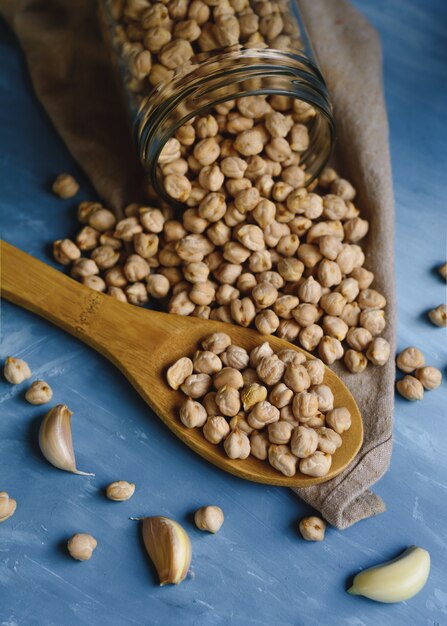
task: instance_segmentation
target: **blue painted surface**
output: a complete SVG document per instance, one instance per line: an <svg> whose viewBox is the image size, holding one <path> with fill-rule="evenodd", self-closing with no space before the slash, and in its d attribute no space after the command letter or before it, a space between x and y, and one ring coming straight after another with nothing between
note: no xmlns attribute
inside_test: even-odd
<svg viewBox="0 0 447 626"><path fill-rule="evenodd" d="M269 488L238 480L208 465L170 435L117 371L98 355L49 324L7 303L2 304L1 357L12 354L26 358L36 378L44 378L54 387L54 402L65 402L73 409L73 434L79 468L96 472L96 479L70 475L52 468L42 459L36 444L36 431L44 410L24 402L25 385L14 387L0 380L0 490L6 490L19 501L15 517L0 526L0 626L142 625L183 625L304 626L440 625L447 624L447 553L446 546L447 456L446 383L417 404L396 400L394 454L391 469L375 488L388 505L388 512L341 532L329 528L323 544L303 543L297 532L297 521L311 510L286 489ZM443 0L397 0L372 2L357 0L356 4L380 31L385 50L385 73L397 212L396 252L399 306L399 348L415 343L425 351L427 362L447 371L446 332L430 325L422 313L444 300L445 288L433 269L446 259L446 232L445 185L447 142L445 127L447 48L446 30L447 6ZM93 195L34 97L21 54L12 36L2 24L0 32L0 197L2 237L50 263L47 242L77 231L73 201L61 201L48 192L48 183L61 171L72 171L82 183L82 199ZM429 549L433 560L431 576L425 589L412 601L398 605L381 605L345 594L348 577L360 569L396 555L403 547L415 543ZM128 516L164 514L182 522L192 537L194 579L172 588L158 588L152 568L142 549L137 523L128 521ZM195 529L190 515L199 505L220 504L227 516L220 534L208 536ZM92 533L98 540L98 548L89 564L71 561L64 549L66 538L78 530ZM127 503L108 502L103 495L104 486L114 479L126 479L137 484L135 496Z"/></svg>

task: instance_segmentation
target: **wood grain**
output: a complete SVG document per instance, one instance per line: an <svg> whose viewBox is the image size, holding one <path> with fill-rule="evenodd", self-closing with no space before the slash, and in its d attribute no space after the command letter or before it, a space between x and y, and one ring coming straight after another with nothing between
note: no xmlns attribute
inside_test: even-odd
<svg viewBox="0 0 447 626"><path fill-rule="evenodd" d="M210 444L204 438L200 430L185 428L178 418L178 411L185 397L180 391L173 391L165 382L165 374L168 367L181 356L192 355L202 339L212 332L227 332L231 337L233 342L249 350L267 339L275 350L290 348L303 353L309 358L314 358L302 349L276 337L262 337L256 331L214 321L165 314L124 304L106 295L93 291L16 248L1 241L1 291L3 297L43 317L88 344L116 365L138 392L173 433L197 453L218 467L244 479L267 484L295 487L311 486L332 479L351 462L361 447L363 436L363 427L360 413L353 397L341 380L326 366L324 382L333 390L336 406L347 406L351 413L353 426L343 436L343 444L333 456L332 466L327 476L320 478L308 477L298 472L293 478L285 477L265 462L260 461L251 456L245 460L229 460L221 447Z"/></svg>

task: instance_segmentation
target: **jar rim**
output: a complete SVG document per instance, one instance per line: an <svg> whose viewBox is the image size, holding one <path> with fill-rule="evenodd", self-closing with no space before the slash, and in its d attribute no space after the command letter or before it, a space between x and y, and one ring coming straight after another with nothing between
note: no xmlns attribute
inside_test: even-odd
<svg viewBox="0 0 447 626"><path fill-rule="evenodd" d="M301 100L313 106L316 113L310 132L309 148L302 155L302 160L308 174L307 185L313 181L331 157L335 140L335 128L328 91L320 71L308 58L295 53L269 49L251 49L232 50L221 53L201 53L192 59L192 63L176 74L171 81L158 85L141 103L136 119L134 129L142 163L149 175L156 193L172 205L172 200L165 193L157 166L158 158L165 144L178 128L194 117L225 101L253 95L280 95ZM253 88L253 80L257 86Z"/></svg>

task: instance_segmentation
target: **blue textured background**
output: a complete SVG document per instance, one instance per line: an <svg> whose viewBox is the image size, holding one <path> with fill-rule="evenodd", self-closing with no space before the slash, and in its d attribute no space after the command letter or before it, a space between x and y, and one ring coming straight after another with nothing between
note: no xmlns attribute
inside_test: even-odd
<svg viewBox="0 0 447 626"><path fill-rule="evenodd" d="M27 359L36 378L44 378L54 387L54 402L65 402L73 409L73 433L79 468L96 472L96 479L74 476L54 469L43 460L36 445L37 428L44 410L24 402L24 389L0 381L0 487L19 500L16 515L0 527L0 626L149 625L237 624L242 626L411 625L439 626L447 623L447 558L446 543L447 459L446 381L419 404L396 400L394 454L391 469L375 488L389 506L384 515L362 522L342 533L330 528L323 544L307 544L298 537L297 521L311 510L287 490L242 482L208 465L172 437L117 371L94 352L35 316L3 302L1 357L11 354ZM429 325L424 312L444 300L445 288L433 268L446 260L446 217L445 198L447 143L445 116L447 97L447 5L444 0L355 1L380 32L384 46L386 95L389 113L397 216L396 252L399 307L399 348L415 343L425 351L427 362L446 370L446 332ZM76 231L74 202L57 200L49 191L49 182L61 171L71 171L82 183L81 198L92 198L92 193L34 96L21 54L12 35L0 24L0 197L2 237L48 262L48 242ZM430 550L433 562L427 587L412 601L398 605L381 605L345 594L347 579L361 569L394 556L413 542ZM192 537L194 578L177 587L160 589L140 541L138 524L127 520L129 515L170 515L184 524ZM225 525L216 537L198 532L192 524L191 511L208 502L220 505L226 513ZM98 540L98 548L89 564L73 562L65 553L66 538L78 530L92 533ZM102 488L115 478L134 481L138 487L132 500L123 504L106 501Z"/></svg>

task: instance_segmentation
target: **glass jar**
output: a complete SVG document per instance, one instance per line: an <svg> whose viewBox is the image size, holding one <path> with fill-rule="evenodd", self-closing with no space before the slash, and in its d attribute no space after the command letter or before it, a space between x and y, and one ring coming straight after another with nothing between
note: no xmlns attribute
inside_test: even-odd
<svg viewBox="0 0 447 626"><path fill-rule="evenodd" d="M166 192L163 166L181 157L187 160L192 154L193 149L186 138L180 143L175 139L181 127L190 127L196 117L211 113L217 121L220 141L226 138L234 140L238 129L259 128L264 147L274 137L285 139L292 148L291 155L274 154L282 165L298 165L304 172L305 185L309 185L326 164L331 154L335 136L331 105L324 80L317 66L304 29L296 0L162 0L158 2L147 0L103 0L100 4L100 22L122 85L141 162L157 195L172 203L179 200ZM268 136L265 130L265 115L279 111L287 120L289 131L278 129ZM229 133L224 119L232 119L232 129Z"/></svg>

